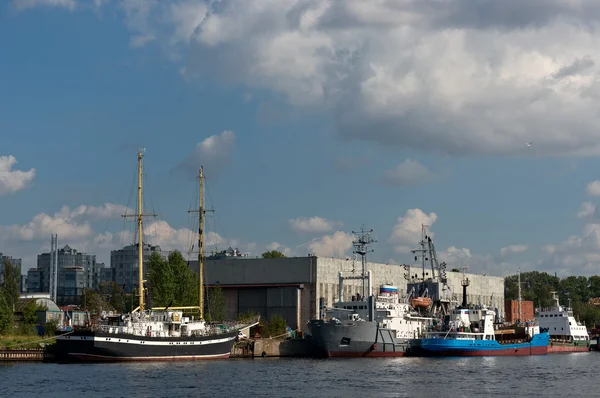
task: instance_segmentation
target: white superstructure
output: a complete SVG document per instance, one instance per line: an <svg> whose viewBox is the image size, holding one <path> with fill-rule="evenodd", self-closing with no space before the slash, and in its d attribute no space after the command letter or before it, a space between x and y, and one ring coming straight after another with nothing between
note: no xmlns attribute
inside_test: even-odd
<svg viewBox="0 0 600 398"><path fill-rule="evenodd" d="M574 319L572 308L560 306L559 299L557 292L552 292L555 303L554 307L536 309L535 318L540 327L547 330L550 336L551 341L576 342L589 342L589 335L586 327Z"/></svg>

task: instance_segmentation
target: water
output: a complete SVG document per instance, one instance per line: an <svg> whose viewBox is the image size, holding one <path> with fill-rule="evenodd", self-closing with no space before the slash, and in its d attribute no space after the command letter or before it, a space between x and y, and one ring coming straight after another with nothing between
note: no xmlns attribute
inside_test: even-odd
<svg viewBox="0 0 600 398"><path fill-rule="evenodd" d="M590 352L541 356L515 357L450 358L300 359L271 358L261 359L235 359L195 362L95 364L70 365L48 364L22 364L0 365L0 397L87 397L91 398L146 397L368 397L491 397L495 396L558 397L595 396L597 389L597 364L600 359L600 353Z"/></svg>

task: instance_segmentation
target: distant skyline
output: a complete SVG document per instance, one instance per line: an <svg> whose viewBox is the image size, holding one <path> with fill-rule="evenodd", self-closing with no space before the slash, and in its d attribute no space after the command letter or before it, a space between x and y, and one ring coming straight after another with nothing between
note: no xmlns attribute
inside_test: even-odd
<svg viewBox="0 0 600 398"><path fill-rule="evenodd" d="M49 251L51 233L59 235L59 246L68 245L109 265L110 251L133 242L132 224L120 218L126 208L135 208L135 172L137 148L145 148L146 206L160 214L156 220L146 220L149 242L168 250L189 251L196 228L187 213L197 197L196 170L203 164L207 179L207 202L218 211L207 219L207 251L235 247L255 257L272 248L290 255L351 256L352 229L374 228L373 262L410 263L424 223L431 226L439 257L451 268L468 265L470 272L501 276L534 269L564 276L600 274L599 200L600 182L600 2L549 0L542 3L411 0L405 1L205 0L11 0L0 9L0 97L2 144L0 151L0 253L23 259L23 271L36 266L36 254Z"/></svg>

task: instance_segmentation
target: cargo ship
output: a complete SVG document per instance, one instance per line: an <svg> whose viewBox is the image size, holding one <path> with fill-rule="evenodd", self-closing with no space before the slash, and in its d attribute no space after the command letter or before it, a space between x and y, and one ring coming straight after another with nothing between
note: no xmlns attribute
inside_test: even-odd
<svg viewBox="0 0 600 398"><path fill-rule="evenodd" d="M552 292L553 298L555 304L553 307L536 309L535 318L542 331L548 331L550 338L548 353L583 352L590 351L590 338L586 326L583 325L574 318L572 308L561 306L557 292Z"/></svg>
<svg viewBox="0 0 600 398"><path fill-rule="evenodd" d="M195 307L179 307L145 308L143 270L143 225L142 220L145 215L142 211L142 149L138 153L138 177L137 220L138 232L139 302L139 306L130 313L114 316L105 317L95 324L90 322L88 327L78 328L69 332L59 332L56 338L58 359L62 362L83 361L166 361L228 358L236 340L242 330L258 324L259 317L240 322L230 322L217 325L207 323L204 319L203 249L203 221L204 217L203 180L203 172L200 168L199 231L198 251L199 267L199 305ZM184 316L184 310L196 310L199 317Z"/></svg>
<svg viewBox="0 0 600 398"><path fill-rule="evenodd" d="M466 277L461 283L463 287L463 299L461 305L452 310L451 314L445 317L441 327L428 331L423 338L412 340L410 344L409 354L413 356L510 356L543 355L548 353L549 336L547 332L541 332L539 326L529 324L522 328L506 330L499 330L494 327L496 312L483 306L467 306L467 287L470 281Z"/></svg>
<svg viewBox="0 0 600 398"><path fill-rule="evenodd" d="M372 272L366 270L366 255L369 251L368 246L372 241L369 231L362 229L353 243L354 253L359 254L362 260L362 273L358 275L353 274L344 276L340 271L339 278L339 300L331 307L326 307L323 302L320 303L319 318L308 322L308 326L321 356L328 357L401 357L406 355L411 339L419 338L425 330L434 320L427 311L433 304L432 297L413 297L412 293L400 298L397 286L390 284L381 284L378 294L372 296ZM351 300L344 301L344 280L362 280L362 292L352 296Z"/></svg>

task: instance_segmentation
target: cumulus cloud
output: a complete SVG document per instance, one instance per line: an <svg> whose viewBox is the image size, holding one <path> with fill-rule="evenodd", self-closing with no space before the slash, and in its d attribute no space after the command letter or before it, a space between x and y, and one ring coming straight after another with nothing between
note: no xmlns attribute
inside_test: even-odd
<svg viewBox="0 0 600 398"><path fill-rule="evenodd" d="M428 214L417 208L407 210L405 214L397 219L397 223L393 227L392 232L387 242L394 246L394 250L399 253L408 253L416 247L421 237L422 229L422 225L426 225L430 227L437 221L437 215L432 212ZM433 237L435 233L429 232L429 236Z"/></svg>
<svg viewBox="0 0 600 398"><path fill-rule="evenodd" d="M600 196L600 181L595 180L587 184L586 189L587 194L591 196Z"/></svg>
<svg viewBox="0 0 600 398"><path fill-rule="evenodd" d="M294 253L292 249L281 244L277 242L272 242L272 243L266 246L266 248L269 252L274 250L278 251L282 253L287 257L293 257Z"/></svg>
<svg viewBox="0 0 600 398"><path fill-rule="evenodd" d="M204 166L204 170L212 176L216 176L220 173L222 168L230 162L232 153L235 146L235 135L232 131L226 130L219 134L210 136L197 144L195 149L176 169L182 170L196 176L201 165Z"/></svg>
<svg viewBox="0 0 600 398"><path fill-rule="evenodd" d="M318 239L312 241L307 245L311 252L318 256L325 257L329 257L342 258L347 256L351 250L352 246L353 236L342 231L337 231L330 235L326 235Z"/></svg>
<svg viewBox="0 0 600 398"><path fill-rule="evenodd" d="M287 220L290 227L294 232L303 233L320 233L332 231L336 226L340 226L343 224L341 222L328 220L321 217L316 216L312 217L300 217L293 219Z"/></svg>
<svg viewBox="0 0 600 398"><path fill-rule="evenodd" d="M90 221L97 219L104 219L118 216L130 209L125 206L110 203L106 203L101 206L93 206L81 205L72 209L68 206L63 206L60 211L54 213L54 214L40 213L36 215L28 222L22 225L14 224L16 225L0 226L0 234L5 240L12 241L40 241L45 240L52 234L58 234L63 240L87 238L94 234Z"/></svg>
<svg viewBox="0 0 600 398"><path fill-rule="evenodd" d="M383 174L383 180L388 183L394 185L405 185L414 184L428 180L432 176L429 170L417 161L407 158L404 162L399 164L394 169L386 170Z"/></svg>
<svg viewBox="0 0 600 398"><path fill-rule="evenodd" d="M133 33L132 44L141 45L155 39L173 61L181 62L180 53L187 55L182 72L188 78L203 76L229 84L238 84L279 94L291 104L327 110L333 115L339 134L346 138L378 142L384 145L457 155L472 154L503 154L579 156L600 154L596 130L600 118L596 104L600 94L600 39L599 30L600 3L594 0L504 1L500 2L459 0L408 0L400 2L370 1L257 0L240 2L235 0L162 2L155 0L123 0L115 6L123 13L125 25ZM35 5L45 3L70 4L68 0L22 0L18 3ZM535 148L525 147L524 141L535 141Z"/></svg>
<svg viewBox="0 0 600 398"><path fill-rule="evenodd" d="M503 257L507 256L511 254L516 254L525 252L528 248L528 245L522 244L518 244L514 245L510 245L506 247L501 248L500 251L500 255Z"/></svg>
<svg viewBox="0 0 600 398"><path fill-rule="evenodd" d="M17 161L15 157L11 155L8 156L0 156L0 196L13 193L26 188L33 180L37 171L33 168L28 171L12 170Z"/></svg>

